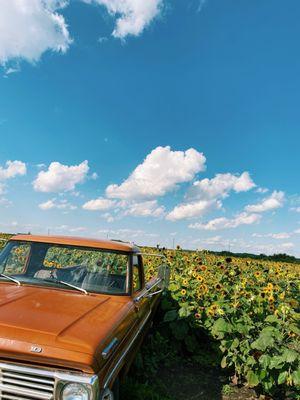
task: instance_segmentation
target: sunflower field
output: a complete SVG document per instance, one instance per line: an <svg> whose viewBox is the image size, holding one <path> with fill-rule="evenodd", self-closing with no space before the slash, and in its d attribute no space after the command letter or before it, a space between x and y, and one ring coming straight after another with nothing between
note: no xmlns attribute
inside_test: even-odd
<svg viewBox="0 0 300 400"><path fill-rule="evenodd" d="M205 251L197 252L187 252L179 248L175 250L156 251L164 254L171 268L171 279L169 289L169 300L163 299L162 306L164 310L163 322L169 325L175 339L181 339L188 351L193 352L197 349L197 341L193 332L198 329L204 331L218 346L222 354L221 366L232 371L232 381L236 384L244 384L276 398L277 394L288 393L294 398L299 398L300 392L300 312L299 308L300 278L300 265L239 258L223 258ZM152 276L160 260L149 256L145 261L148 274Z"/></svg>

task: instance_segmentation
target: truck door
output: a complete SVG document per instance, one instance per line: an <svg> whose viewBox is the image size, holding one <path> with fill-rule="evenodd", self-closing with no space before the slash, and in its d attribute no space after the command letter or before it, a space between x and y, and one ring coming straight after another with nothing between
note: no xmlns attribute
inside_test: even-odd
<svg viewBox="0 0 300 400"><path fill-rule="evenodd" d="M145 286L145 282L144 271L143 267L142 256L138 255L133 255L133 260L132 264L133 272L133 296L134 298L140 294L144 290ZM149 317L150 309L150 303L149 298L145 297L136 303L136 312L140 323L143 323L146 318Z"/></svg>

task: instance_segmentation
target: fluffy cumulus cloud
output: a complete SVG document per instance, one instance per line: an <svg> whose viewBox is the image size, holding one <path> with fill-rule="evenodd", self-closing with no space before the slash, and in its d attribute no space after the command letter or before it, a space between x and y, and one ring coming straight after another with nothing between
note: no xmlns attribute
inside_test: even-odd
<svg viewBox="0 0 300 400"><path fill-rule="evenodd" d="M195 198L203 199L224 198L228 196L231 190L237 193L242 192L246 192L250 190L256 186L250 176L249 172L245 172L240 175L235 175L230 173L222 174L217 174L214 178L210 179L205 179L198 181L194 182L188 194L188 197Z"/></svg>
<svg viewBox="0 0 300 400"><path fill-rule="evenodd" d="M78 165L70 166L64 165L58 162L52 162L49 167L48 170L39 172L37 178L34 180L33 185L34 189L39 192L43 192L47 193L52 192L63 192L70 191L74 190L77 184L83 183L86 179L88 175L89 170L88 161L84 161Z"/></svg>
<svg viewBox="0 0 300 400"><path fill-rule="evenodd" d="M175 221L183 219L187 219L202 216L206 214L214 209L219 209L222 207L222 203L220 201L212 200L201 200L193 202L179 205L175 207L172 211L167 214L166 219L171 221Z"/></svg>
<svg viewBox="0 0 300 400"><path fill-rule="evenodd" d="M83 209L91 211L101 211L110 209L114 206L116 202L112 200L103 198L99 198L97 199L91 200L85 203L82 207Z"/></svg>
<svg viewBox="0 0 300 400"><path fill-rule="evenodd" d="M1 0L0 27L0 64L6 67L7 74L18 71L17 65L10 62L17 62L22 59L32 63L37 62L45 51L50 51L63 53L67 51L72 42L66 21L62 13L62 9L68 6L72 2L69 0ZM116 20L113 36L122 39L129 35L137 36L141 34L144 30L160 13L162 6L163 0L80 0L85 3L103 6Z"/></svg>
<svg viewBox="0 0 300 400"><path fill-rule="evenodd" d="M0 166L0 182L2 182L15 177L19 175L20 176L21 176L25 175L27 171L25 163L15 160L17 161L7 161L4 167Z"/></svg>
<svg viewBox="0 0 300 400"><path fill-rule="evenodd" d="M107 197L128 200L149 200L157 197L162 196L176 188L177 184L191 181L197 173L205 170L205 165L206 159L204 155L192 148L186 151L172 151L170 146L158 147L151 152L141 164L137 166L130 176L120 185L113 184L107 187L106 192Z"/></svg>
<svg viewBox="0 0 300 400"><path fill-rule="evenodd" d="M247 171L239 175L236 175L228 173L224 174L217 174L214 178L210 179L206 178L202 180L195 181L187 193L185 202L176 206L167 216L167 219L172 221L198 217L202 216L215 209L219 209L223 206L221 200L227 197L231 191L238 193L243 192L247 192L256 186Z"/></svg>
<svg viewBox="0 0 300 400"><path fill-rule="evenodd" d="M251 225L260 221L262 215L256 214L250 214L243 212L231 219L224 217L216 218L211 220L206 223L198 223L190 224L189 227L193 229L212 231L219 230L223 229L236 228L241 225Z"/></svg>
<svg viewBox="0 0 300 400"><path fill-rule="evenodd" d="M270 196L262 200L262 202L253 205L249 205L245 207L246 212L255 213L260 213L281 208L283 205L285 200L285 196L284 192L280 191L274 191Z"/></svg>
<svg viewBox="0 0 300 400"><path fill-rule="evenodd" d="M86 3L91 4L96 4L101 6L105 6L109 13L115 17L116 17L116 24L113 32L113 36L119 38L123 38L129 35L137 36L141 34L144 30L160 13L163 1L161 0L82 0Z"/></svg>
<svg viewBox="0 0 300 400"><path fill-rule="evenodd" d="M71 40L64 17L58 11L69 2L62 0L1 0L0 27L0 63L5 66L9 61L23 59L30 62L35 62L39 60L41 56L45 51L50 50L57 52L65 52L69 47Z"/></svg>
<svg viewBox="0 0 300 400"><path fill-rule="evenodd" d="M22 176L26 175L27 171L27 168L25 163L17 160L13 161L7 161L5 165L6 166L0 166L0 195L4 195L6 188L6 182L10 179L14 178L18 176ZM7 200L5 198L1 198L1 204L7 204Z"/></svg>

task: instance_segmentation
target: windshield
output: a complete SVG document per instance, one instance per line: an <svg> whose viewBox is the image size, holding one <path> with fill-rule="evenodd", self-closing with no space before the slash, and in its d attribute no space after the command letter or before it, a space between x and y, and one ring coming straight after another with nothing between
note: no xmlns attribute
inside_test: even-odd
<svg viewBox="0 0 300 400"><path fill-rule="evenodd" d="M103 250L61 245L31 242L26 242L10 241L0 254L0 281L7 280L4 275L12 277L23 283L52 286L60 286L66 290L65 282L85 290L91 292L110 294L128 294L128 287L127 283L129 259L128 254Z"/></svg>

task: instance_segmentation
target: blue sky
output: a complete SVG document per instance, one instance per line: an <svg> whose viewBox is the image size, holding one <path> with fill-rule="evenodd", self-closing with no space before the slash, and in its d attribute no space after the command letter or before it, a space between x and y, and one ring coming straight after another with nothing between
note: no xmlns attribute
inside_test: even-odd
<svg viewBox="0 0 300 400"><path fill-rule="evenodd" d="M300 82L299 24L300 6L299 1L233 0L182 1L152 0L146 2L111 0L25 0L22 7L17 0L5 0L0 19L0 30L5 33L0 38L0 231L66 234L128 239L141 243L172 246L174 241L184 247L271 253L283 251L300 256L299 118Z"/></svg>

